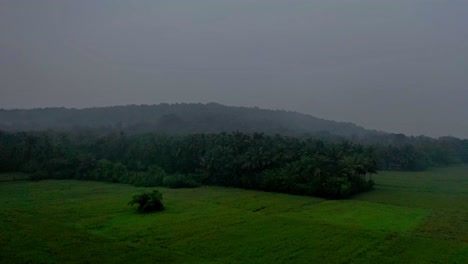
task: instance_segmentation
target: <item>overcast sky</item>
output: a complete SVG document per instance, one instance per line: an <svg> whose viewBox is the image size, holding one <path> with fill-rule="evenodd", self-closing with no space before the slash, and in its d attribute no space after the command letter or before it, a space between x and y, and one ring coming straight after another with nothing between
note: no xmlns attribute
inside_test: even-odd
<svg viewBox="0 0 468 264"><path fill-rule="evenodd" d="M217 102L230 105L292 110L332 120L353 122L368 128L408 134L436 136L449 135L468 138L468 0L381 0L174 0L125 1L121 0L0 0L0 108L28 108L57 106L82 107L130 104L155 104L163 102Z"/></svg>

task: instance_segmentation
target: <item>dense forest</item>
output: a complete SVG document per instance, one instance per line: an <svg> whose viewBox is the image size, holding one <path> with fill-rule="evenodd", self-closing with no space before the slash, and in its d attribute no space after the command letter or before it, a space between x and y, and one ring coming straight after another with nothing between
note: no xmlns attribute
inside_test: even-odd
<svg viewBox="0 0 468 264"><path fill-rule="evenodd" d="M372 149L348 142L338 144L328 143L318 140L300 140L295 138L282 136L267 136L259 133L247 134L240 133L198 134L183 136L168 136L151 134L127 136L121 132L104 136L95 136L88 134L49 133L0 133L0 144L1 150L0 171L20 171L32 173L32 179L82 179L126 183L142 186L192 187L202 184L207 184L328 197L343 198L371 188L373 183L369 175L376 172L377 166Z"/></svg>
<svg viewBox="0 0 468 264"><path fill-rule="evenodd" d="M22 172L31 173L33 179L80 179L127 183L139 186L193 187L203 184L207 184L335 198L344 198L356 193L368 190L373 186L372 175L380 169L395 170L422 170L432 166L442 166L468 161L468 141L452 138L435 139L406 137L402 135L389 135L388 144L383 140L378 144L368 145L355 143L345 139L325 140L239 132L210 134L172 135L152 133L140 134L111 133L104 135L95 132L85 131L71 133L51 131L47 132L0 132L0 172Z"/></svg>
<svg viewBox="0 0 468 264"><path fill-rule="evenodd" d="M423 136L409 137L402 134L391 134L363 129L353 124L329 121L293 112L265 110L256 108L232 107L212 103L208 104L181 104L139 105L82 109L51 108L26 110L0 110L0 172L28 172L33 179L82 179L126 183L143 186L193 187L203 184L217 185L336 198L344 198L356 193L368 190L374 185L371 175L379 170L424 170L430 167L449 165L468 161L468 141L450 137L435 139Z"/></svg>
<svg viewBox="0 0 468 264"><path fill-rule="evenodd" d="M103 134L122 131L131 134L155 132L174 134L209 133L234 132L276 134L292 136L321 136L335 135L349 137L353 135L357 136L378 135L382 133L365 129L353 124L326 120L295 112L254 108L225 106L217 103L207 104L170 104L148 105L134 105L107 107L79 109L55 108L49 108L25 110L0 110L0 130L9 131L42 131L46 130L63 131L74 131L84 129L95 131Z"/></svg>

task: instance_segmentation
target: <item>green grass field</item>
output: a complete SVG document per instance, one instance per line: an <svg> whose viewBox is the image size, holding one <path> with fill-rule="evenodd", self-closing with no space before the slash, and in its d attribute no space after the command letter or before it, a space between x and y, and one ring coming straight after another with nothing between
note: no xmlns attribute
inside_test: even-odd
<svg viewBox="0 0 468 264"><path fill-rule="evenodd" d="M166 211L145 215L136 213L136 208L127 205L132 196L146 189L127 185L66 180L60 181L50 180L37 182L21 181L22 176L0 175L0 263L286 263L468 263L468 166L429 170L421 173L386 172L373 176L377 184L375 190L355 197L349 200L326 200L317 198L216 187L204 187L193 189L176 189L156 188L163 193Z"/></svg>

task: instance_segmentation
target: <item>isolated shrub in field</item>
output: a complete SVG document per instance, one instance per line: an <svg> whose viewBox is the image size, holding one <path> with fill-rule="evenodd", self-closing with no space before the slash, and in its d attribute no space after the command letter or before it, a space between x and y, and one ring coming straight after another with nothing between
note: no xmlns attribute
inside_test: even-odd
<svg viewBox="0 0 468 264"><path fill-rule="evenodd" d="M152 192L148 192L133 196L132 200L128 203L130 205L139 204L138 211L145 213L147 213L155 211L160 211L164 210L164 206L162 202L163 198L162 199L162 194L157 190L153 190Z"/></svg>

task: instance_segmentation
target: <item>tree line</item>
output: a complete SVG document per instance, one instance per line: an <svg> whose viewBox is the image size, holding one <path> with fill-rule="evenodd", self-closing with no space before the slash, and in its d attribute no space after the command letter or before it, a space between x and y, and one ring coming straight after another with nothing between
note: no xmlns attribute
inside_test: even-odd
<svg viewBox="0 0 468 264"><path fill-rule="evenodd" d="M12 133L0 132L0 172L22 172L31 173L33 179L78 179L104 181L133 184L139 186L193 187L206 184L319 196L337 198L344 198L356 193L368 190L372 187L373 182L369 175L377 172L377 164L372 148L345 141L341 143L330 143L313 139L302 140L295 138L277 135L270 136L259 133L244 133L196 134L181 136L174 136L153 134L135 135L130 136L123 133L114 133L103 136L86 133L31 132Z"/></svg>
<svg viewBox="0 0 468 264"><path fill-rule="evenodd" d="M276 135L272 136L259 133L233 133L174 135L164 135L152 133L137 135L128 135L122 132L103 135L83 131L76 133L50 132L22 132L16 133L0 132L0 172L22 172L31 173L32 179L75 179L92 180L131 184L140 186L194 187L204 184L225 186L335 198L344 198L369 189L374 185L371 175L380 169L393 170L421 170L431 166L439 166L468 161L468 142L456 139L410 141L405 136L389 145L379 144L369 145L354 143L348 140L327 141L311 138L298 138Z"/></svg>
<svg viewBox="0 0 468 264"><path fill-rule="evenodd" d="M435 139L422 136L418 137L407 137L401 134L394 134L382 138L382 142L374 144L378 152L379 164L379 168L385 170L421 171L433 167L447 166L460 163L468 163L468 140L463 140L452 137L443 137Z"/></svg>

